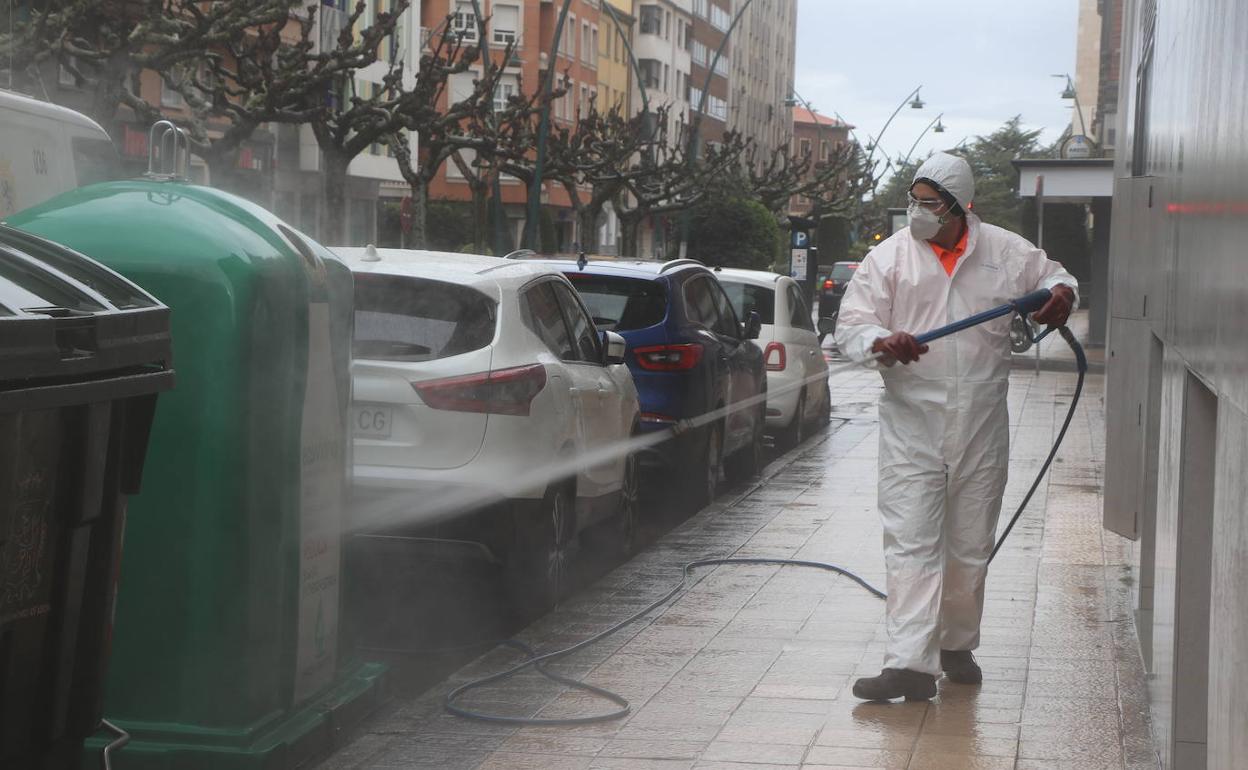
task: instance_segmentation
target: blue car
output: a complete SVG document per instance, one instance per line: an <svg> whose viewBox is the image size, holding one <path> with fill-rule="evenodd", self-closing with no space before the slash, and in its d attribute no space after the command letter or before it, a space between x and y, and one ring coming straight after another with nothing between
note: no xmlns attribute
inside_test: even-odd
<svg viewBox="0 0 1248 770"><path fill-rule="evenodd" d="M578 290L599 329L618 332L627 341L626 362L634 378L640 404L641 431L659 431L687 425L683 421L723 409L723 415L660 444L643 459L673 474L687 503L698 508L715 498L721 474L733 481L755 475L761 466L765 415L766 374L763 353L752 341L759 335L760 320L755 312L746 319L739 318L713 273L697 260L683 259L667 262L636 260L594 260L581 263L571 260L542 260L561 269Z"/></svg>

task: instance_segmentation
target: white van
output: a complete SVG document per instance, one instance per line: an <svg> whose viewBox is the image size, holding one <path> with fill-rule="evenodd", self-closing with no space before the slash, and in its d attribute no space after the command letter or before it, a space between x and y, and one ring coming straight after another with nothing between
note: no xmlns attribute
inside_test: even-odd
<svg viewBox="0 0 1248 770"><path fill-rule="evenodd" d="M89 117L67 108L0 89L0 219L37 204L56 195L83 185L116 178L119 172L119 160L115 147L104 129Z"/></svg>

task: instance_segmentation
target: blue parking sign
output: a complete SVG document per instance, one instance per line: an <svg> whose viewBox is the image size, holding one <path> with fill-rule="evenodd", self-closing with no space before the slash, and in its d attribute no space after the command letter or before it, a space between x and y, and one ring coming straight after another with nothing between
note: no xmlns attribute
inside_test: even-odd
<svg viewBox="0 0 1248 770"><path fill-rule="evenodd" d="M800 249L807 248L809 239L807 231L797 230L792 231L791 248Z"/></svg>

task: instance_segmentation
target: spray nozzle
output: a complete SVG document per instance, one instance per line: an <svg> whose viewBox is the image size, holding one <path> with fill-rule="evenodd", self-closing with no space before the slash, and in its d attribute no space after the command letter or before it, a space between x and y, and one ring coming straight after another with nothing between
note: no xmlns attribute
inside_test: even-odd
<svg viewBox="0 0 1248 770"><path fill-rule="evenodd" d="M1039 310L1048 302L1052 295L1050 289L1040 289L1029 293L1010 302L1010 304L1016 312L1024 315L1033 313Z"/></svg>

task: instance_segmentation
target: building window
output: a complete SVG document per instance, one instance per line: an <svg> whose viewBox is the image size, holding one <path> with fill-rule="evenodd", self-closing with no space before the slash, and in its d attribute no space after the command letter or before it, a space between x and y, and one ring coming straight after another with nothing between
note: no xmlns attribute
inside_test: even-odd
<svg viewBox="0 0 1248 770"><path fill-rule="evenodd" d="M709 63L708 54L708 48L702 43L696 39L692 41L691 55L693 62L703 67L707 67Z"/></svg>
<svg viewBox="0 0 1248 770"><path fill-rule="evenodd" d="M641 71L643 85L647 88L652 89L660 87L662 78L662 63L657 60L649 59L641 59L638 64Z"/></svg>
<svg viewBox="0 0 1248 770"><path fill-rule="evenodd" d="M567 19L566 25L561 35L560 46L559 46L561 54L568 58L573 58L575 54L577 31L576 17L569 15Z"/></svg>
<svg viewBox="0 0 1248 770"><path fill-rule="evenodd" d="M723 9L717 6L711 6L710 13L710 22L713 27L722 32L726 32L731 27L731 15Z"/></svg>
<svg viewBox="0 0 1248 770"><path fill-rule="evenodd" d="M510 99L518 94L518 86L514 77L507 76L499 80L496 84L493 95L493 108L495 112L501 112L507 109Z"/></svg>
<svg viewBox="0 0 1248 770"><path fill-rule="evenodd" d="M169 80L177 77L174 72L170 72L167 79L162 77L161 84L160 102L162 107L180 109L186 105L181 94Z"/></svg>
<svg viewBox="0 0 1248 770"><path fill-rule="evenodd" d="M809 157L811 153L811 141L808 139L801 139L799 142L799 154L804 157Z"/></svg>
<svg viewBox="0 0 1248 770"><path fill-rule="evenodd" d="M519 7L510 5L494 5L492 23L493 29L493 42L504 45L518 43L519 20Z"/></svg>
<svg viewBox="0 0 1248 770"><path fill-rule="evenodd" d="M708 104L706 114L721 121L727 121L727 102L723 99L710 94L707 100Z"/></svg>
<svg viewBox="0 0 1248 770"><path fill-rule="evenodd" d="M650 5L644 5L640 7L640 30L642 34L662 35L662 11L658 6Z"/></svg>
<svg viewBox="0 0 1248 770"><path fill-rule="evenodd" d="M451 31L462 40L471 41L476 41L478 32L475 12L470 2L457 2L451 18Z"/></svg>
<svg viewBox="0 0 1248 770"><path fill-rule="evenodd" d="M596 66L598 60L600 56L599 45L599 29L595 26L591 28L591 41L592 55L590 61L591 64Z"/></svg>
<svg viewBox="0 0 1248 770"><path fill-rule="evenodd" d="M693 5L695 15L704 19L708 18L709 10L709 5L708 0L694 0Z"/></svg>

